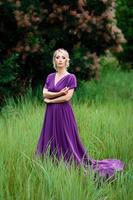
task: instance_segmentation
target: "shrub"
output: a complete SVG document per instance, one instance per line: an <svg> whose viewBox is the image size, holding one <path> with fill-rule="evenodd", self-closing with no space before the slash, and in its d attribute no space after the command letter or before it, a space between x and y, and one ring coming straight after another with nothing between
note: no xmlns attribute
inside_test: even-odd
<svg viewBox="0 0 133 200"><path fill-rule="evenodd" d="M81 79L89 79L94 78L98 79L99 65L99 56L105 53L109 49L118 52L122 50L121 44L125 42L124 37L120 29L116 26L115 11L115 0L97 0L89 1L91 0L82 1L84 0L72 1L50 0L42 1L32 0L34 1L26 0L21 1L19 0L6 0L4 1L0 0L0 13L5 13L0 22L0 34L2 35L0 44L1 54L1 60L7 59L13 53L19 53L19 60L20 72L16 78L20 80L21 79L26 81L27 85L32 85L33 87L43 79L52 71L51 63L53 51L61 47L67 49L71 55L71 64L70 71L76 74ZM9 40L5 40L8 36Z"/></svg>
<svg viewBox="0 0 133 200"><path fill-rule="evenodd" d="M120 61L131 64L127 66L131 66L133 69L133 44L132 46L133 42L133 5L132 1L128 0L117 0L117 10L116 14L118 22L118 25L122 30L124 34L127 41L127 43L123 45L124 49L124 51L117 55ZM124 64L123 66L125 66Z"/></svg>

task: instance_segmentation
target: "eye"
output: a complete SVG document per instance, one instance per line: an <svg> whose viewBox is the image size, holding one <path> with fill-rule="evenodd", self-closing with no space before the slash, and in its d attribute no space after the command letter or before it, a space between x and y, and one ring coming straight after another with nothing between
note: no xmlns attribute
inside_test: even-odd
<svg viewBox="0 0 133 200"><path fill-rule="evenodd" d="M56 56L56 59L59 59L59 56Z"/></svg>
<svg viewBox="0 0 133 200"><path fill-rule="evenodd" d="M61 58L66 59L64 56Z"/></svg>

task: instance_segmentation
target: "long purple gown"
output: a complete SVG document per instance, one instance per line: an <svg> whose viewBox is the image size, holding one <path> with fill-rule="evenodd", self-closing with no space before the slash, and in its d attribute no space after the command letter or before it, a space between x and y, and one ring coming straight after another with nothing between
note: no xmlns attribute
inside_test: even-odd
<svg viewBox="0 0 133 200"><path fill-rule="evenodd" d="M85 167L87 166L100 176L100 177L109 178L114 176L116 171L120 171L124 169L124 164L120 160L112 159L99 160L95 160L91 158L82 144L79 136L76 122L70 101L59 103L50 103L46 105L46 109L44 119L43 125L39 140L37 146L36 150L36 154L40 156L44 156L49 150L51 157L52 155L59 160L62 158L68 162L74 161L77 166L84 165ZM67 86L71 89L77 87L77 82L75 74L70 73L66 75L55 84L55 73L50 73L47 78L44 87L48 89L49 91L53 92L57 92Z"/></svg>

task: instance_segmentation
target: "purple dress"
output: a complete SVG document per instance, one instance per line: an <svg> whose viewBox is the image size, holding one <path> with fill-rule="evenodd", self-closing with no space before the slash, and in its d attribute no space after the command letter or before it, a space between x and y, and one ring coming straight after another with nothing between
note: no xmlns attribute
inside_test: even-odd
<svg viewBox="0 0 133 200"><path fill-rule="evenodd" d="M73 161L76 163L76 166L84 165L86 168L88 165L90 170L91 168L94 172L102 177L108 178L114 176L115 172L123 170L124 164L120 160L112 159L99 160L95 160L91 158L82 144L79 136L76 122L70 101L59 103L50 103L46 105L46 110L42 129L36 150L36 154L40 156L44 156L49 149L50 157L55 156L59 161L62 157L67 163ZM67 86L71 89L77 87L77 82L76 78L74 74L70 73L66 75L55 84L55 72L48 75L44 88L45 86L49 91L53 92L57 92Z"/></svg>

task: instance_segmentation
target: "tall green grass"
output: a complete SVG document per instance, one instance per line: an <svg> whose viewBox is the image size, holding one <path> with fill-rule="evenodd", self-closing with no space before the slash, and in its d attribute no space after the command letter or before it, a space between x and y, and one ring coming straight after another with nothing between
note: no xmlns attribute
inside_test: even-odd
<svg viewBox="0 0 133 200"><path fill-rule="evenodd" d="M43 121L45 109L44 102L33 96L31 92L25 97L21 99L16 104L11 98L1 111L0 122L0 200L131 200L133 196L133 139L133 72L124 72L119 69L112 69L106 70L106 66L104 66L99 82L92 81L87 83L83 82L79 84L79 87L74 95L72 102L75 115L78 126L80 137L89 154L95 159L115 158L120 159L127 165L124 173L116 173L116 179L109 183L104 183L99 187L93 182L93 175L85 174L83 169L79 170L72 165L71 167L67 168L62 160L57 167L50 159L44 159L43 161L35 157L34 153L40 133Z"/></svg>

